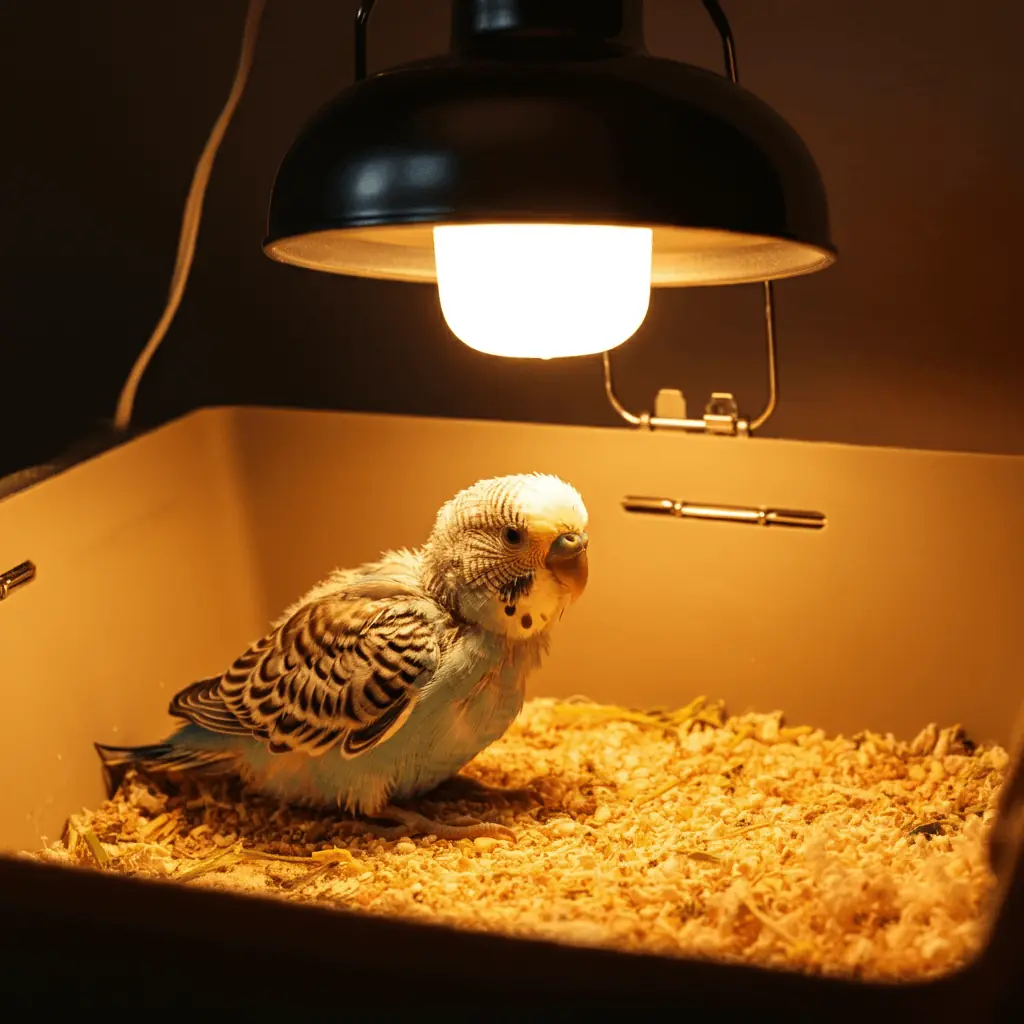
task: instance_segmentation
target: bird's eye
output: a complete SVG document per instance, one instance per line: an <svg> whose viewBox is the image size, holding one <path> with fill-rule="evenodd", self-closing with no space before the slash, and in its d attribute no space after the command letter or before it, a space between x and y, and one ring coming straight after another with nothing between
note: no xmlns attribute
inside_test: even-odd
<svg viewBox="0 0 1024 1024"><path fill-rule="evenodd" d="M506 543L511 546L517 546L522 543L523 536L522 531L514 527L506 527L503 532L503 536Z"/></svg>

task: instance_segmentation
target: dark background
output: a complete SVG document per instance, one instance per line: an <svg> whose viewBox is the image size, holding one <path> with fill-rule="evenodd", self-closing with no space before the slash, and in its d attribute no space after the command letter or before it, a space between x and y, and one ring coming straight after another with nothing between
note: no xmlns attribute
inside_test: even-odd
<svg viewBox="0 0 1024 1024"><path fill-rule="evenodd" d="M724 0L737 36L741 80L791 121L815 154L829 190L840 262L829 271L778 285L782 402L765 434L795 438L1014 453L1024 452L1019 282L1024 221L1024 70L1018 54L1024 34L1024 4L1010 0L979 5L949 0ZM162 311L192 170L233 78L246 6L244 0L10 0L0 5L3 272L0 276L0 474L52 457L112 413L124 377ZM208 403L253 403L612 425L597 357L544 364L499 360L466 349L446 330L433 288L342 279L273 264L259 250L275 166L308 115L352 79L351 26L357 0L268 0L251 81L216 162L186 301L140 389L135 422L151 426ZM649 407L658 386L681 386L697 412L711 390L733 390L747 414L759 411L765 395L759 287L655 291L647 324L617 355L621 395L632 408ZM371 29L370 70L439 52L447 46L448 4L443 0L380 0ZM720 69L719 42L698 0L647 0L647 47L657 54Z"/></svg>

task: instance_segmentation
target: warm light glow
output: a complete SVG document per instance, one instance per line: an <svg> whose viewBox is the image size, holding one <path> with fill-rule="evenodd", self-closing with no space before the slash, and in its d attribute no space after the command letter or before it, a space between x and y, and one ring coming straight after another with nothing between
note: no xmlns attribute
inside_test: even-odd
<svg viewBox="0 0 1024 1024"><path fill-rule="evenodd" d="M636 332L646 316L650 299L653 233L651 229L585 225L495 224L434 227L434 242L438 287L443 315L454 334L468 346L485 353L503 356L551 358L599 353L622 344Z"/></svg>

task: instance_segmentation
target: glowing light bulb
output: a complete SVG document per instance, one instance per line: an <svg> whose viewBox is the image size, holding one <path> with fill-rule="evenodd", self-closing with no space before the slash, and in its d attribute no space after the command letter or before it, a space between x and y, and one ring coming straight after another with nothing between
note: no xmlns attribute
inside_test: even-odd
<svg viewBox="0 0 1024 1024"><path fill-rule="evenodd" d="M501 356L547 358L593 354L614 348L629 339L645 320L650 300L653 233L651 229L613 226L533 224L490 224L434 227L434 249L441 309L450 328L461 341L480 352Z"/></svg>

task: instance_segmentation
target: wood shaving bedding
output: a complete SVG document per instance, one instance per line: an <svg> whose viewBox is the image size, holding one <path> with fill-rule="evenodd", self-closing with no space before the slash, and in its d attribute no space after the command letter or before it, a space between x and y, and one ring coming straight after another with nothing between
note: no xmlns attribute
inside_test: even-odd
<svg viewBox="0 0 1024 1024"><path fill-rule="evenodd" d="M32 856L112 871L508 934L877 980L920 980L963 967L982 946L994 881L988 862L987 837L1010 759L1000 746L974 747L958 728L927 727L910 743L870 733L830 738L810 727L786 728L781 713L725 717L721 707L699 699L677 712L642 712L576 700L530 700L509 732L471 763L466 773L494 786L532 786L538 798L525 804L420 801L419 807L442 821L468 814L509 825L518 835L517 843L484 838L451 842L429 837L376 838L348 818L275 805L236 787L163 789L130 774L112 801L70 818L64 838Z"/></svg>

